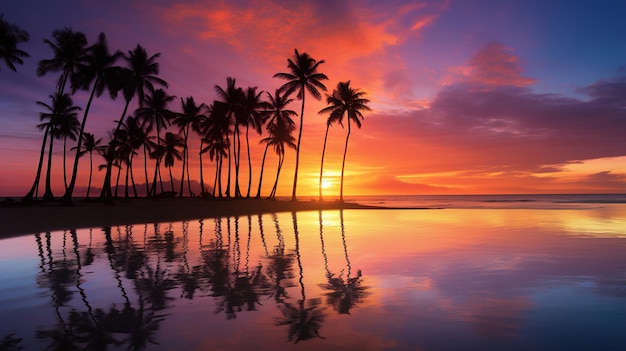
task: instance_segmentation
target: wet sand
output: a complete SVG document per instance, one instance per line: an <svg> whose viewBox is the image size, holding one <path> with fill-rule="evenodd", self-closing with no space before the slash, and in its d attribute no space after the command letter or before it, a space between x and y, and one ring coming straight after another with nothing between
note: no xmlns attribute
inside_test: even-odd
<svg viewBox="0 0 626 351"><path fill-rule="evenodd" d="M73 206L63 206L58 203L36 203L25 205L18 203L0 205L0 239L15 236L63 229L97 227L157 222L166 222L216 217L281 212L327 209L369 209L378 207L367 206L354 203L341 203L337 201L299 201L295 202L289 201L258 199L238 199L210 200L199 198L163 198L159 199L131 199L117 200L115 205L105 205L99 202L88 202L81 200L76 200Z"/></svg>

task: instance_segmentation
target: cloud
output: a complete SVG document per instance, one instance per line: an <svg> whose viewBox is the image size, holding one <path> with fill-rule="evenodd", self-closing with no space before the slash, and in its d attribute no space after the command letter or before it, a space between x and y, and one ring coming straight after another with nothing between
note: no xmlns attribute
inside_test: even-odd
<svg viewBox="0 0 626 351"><path fill-rule="evenodd" d="M523 71L519 57L515 56L509 48L498 42L491 42L479 50L469 61L466 65L451 67L448 69L449 73L441 81L441 85L450 85L456 82L461 82L482 85L488 87L498 87L502 86L525 87L531 85L536 80L522 76Z"/></svg>

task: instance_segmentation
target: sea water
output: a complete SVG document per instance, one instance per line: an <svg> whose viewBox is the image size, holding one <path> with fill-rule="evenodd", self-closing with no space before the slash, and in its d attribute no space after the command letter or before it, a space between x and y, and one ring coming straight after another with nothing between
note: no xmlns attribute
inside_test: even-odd
<svg viewBox="0 0 626 351"><path fill-rule="evenodd" d="M348 198L359 202L403 209L313 211L219 218L98 228L72 228L0 240L0 349L44 350L48 349L267 350L626 350L626 206L623 195L513 195L509 196L412 197L400 196Z"/></svg>

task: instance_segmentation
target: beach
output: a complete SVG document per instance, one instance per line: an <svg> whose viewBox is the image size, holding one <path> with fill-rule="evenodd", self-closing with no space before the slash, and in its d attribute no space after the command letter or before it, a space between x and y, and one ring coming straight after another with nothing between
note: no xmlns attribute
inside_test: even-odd
<svg viewBox="0 0 626 351"><path fill-rule="evenodd" d="M57 202L48 203L40 202L27 205L19 203L3 204L0 208L0 239L19 235L34 234L41 232L74 228L101 227L152 222L153 223L241 215L342 208L347 209L365 209L374 207L351 202L327 201L293 201L258 199L225 199L181 198L166 198L152 199L140 198L138 199L117 199L114 205L106 205L98 201L91 201L75 200L73 206L64 206Z"/></svg>

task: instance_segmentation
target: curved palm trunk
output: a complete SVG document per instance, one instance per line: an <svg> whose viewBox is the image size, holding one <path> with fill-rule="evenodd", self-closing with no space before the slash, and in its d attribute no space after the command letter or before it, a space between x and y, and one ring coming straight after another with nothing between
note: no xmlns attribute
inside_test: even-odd
<svg viewBox="0 0 626 351"><path fill-rule="evenodd" d="M263 177L264 167L265 162L267 153L269 146L269 144L266 144L266 147L264 151L261 168L260 173L259 183L257 192L256 197L256 198L260 198Z"/></svg>
<svg viewBox="0 0 626 351"><path fill-rule="evenodd" d="M169 171L171 186L171 191L174 192L174 185L172 173L172 167L170 167L172 166L168 167ZM183 179L181 179L181 182L183 182Z"/></svg>
<svg viewBox="0 0 626 351"><path fill-rule="evenodd" d="M280 173L283 165L284 159L284 154L283 152L280 156L279 154L279 163L278 163L276 179L269 197L271 198L275 198L276 196L277 186L279 179Z"/></svg>
<svg viewBox="0 0 626 351"><path fill-rule="evenodd" d="M78 142L76 150L72 172L72 174L69 185L66 185L66 189L65 193L61 199L64 204L71 204L73 200L71 200L73 193L77 176L80 153L82 145L84 131L88 114L95 94L96 88L100 80L100 76L97 76L95 81L87 104L84 112L78 137Z"/></svg>
<svg viewBox="0 0 626 351"><path fill-rule="evenodd" d="M327 123L327 127L326 129L324 141L322 154L321 159L320 173L319 182L319 201L323 201L322 188L323 170L325 151L327 143L327 138L329 130L330 124Z"/></svg>
<svg viewBox="0 0 626 351"><path fill-rule="evenodd" d="M43 200L46 201L50 201L54 200L54 196L51 189L51 169L52 159L53 143L54 139L51 135L50 141L48 158L47 169L45 188L45 192L43 196Z"/></svg>
<svg viewBox="0 0 626 351"><path fill-rule="evenodd" d="M228 150L228 166L227 183L225 195L226 197L230 197L231 177L231 161L232 157L231 146L229 143Z"/></svg>
<svg viewBox="0 0 626 351"><path fill-rule="evenodd" d="M45 149L49 132L50 126L48 125L45 130L40 154L40 158L38 164L36 175L33 185L27 194L23 197L22 201L28 202L33 200L33 196L38 186L41 174L44 159L45 155Z"/></svg>
<svg viewBox="0 0 626 351"><path fill-rule="evenodd" d="M112 200L113 196L111 190L111 186L112 166L114 157L113 156L115 151L110 142L107 151L107 169L104 180L100 196L100 198L104 200L104 202L108 204L112 204ZM113 134L113 139L117 135L120 129L126 114L128 107L130 103L130 100L126 100L125 106L123 110L122 115Z"/></svg>
<svg viewBox="0 0 626 351"><path fill-rule="evenodd" d="M127 164L125 176L125 181L124 198L127 199L129 198L129 178L131 167L131 157L133 156L130 156Z"/></svg>
<svg viewBox="0 0 626 351"><path fill-rule="evenodd" d="M115 192L114 197L117 198L118 198L118 196L119 182L122 168L121 161L120 164L118 168L118 172L117 174L115 188Z"/></svg>
<svg viewBox="0 0 626 351"><path fill-rule="evenodd" d="M212 193L215 198L215 193L217 188L219 191L219 197L222 198L222 194L221 175L221 169L222 169L221 165L222 161L221 156L217 156L216 159L216 166L214 184Z"/></svg>
<svg viewBox="0 0 626 351"><path fill-rule="evenodd" d="M132 166L134 158L134 153L131 153L131 154L129 162L129 168L131 184L133 189L133 194L136 199L138 196L137 190L136 188L136 184L134 179L133 166Z"/></svg>
<svg viewBox="0 0 626 351"><path fill-rule="evenodd" d="M251 158L250 154L249 135L249 127L250 126L246 125L246 142L247 146L248 166L249 175L248 182L248 188L246 198L250 198L251 184L252 177Z"/></svg>
<svg viewBox="0 0 626 351"><path fill-rule="evenodd" d="M301 140L303 128L303 118L305 102L305 98L306 94L304 91L304 85L300 88L303 90L302 99L302 105L300 117L300 122L298 138L296 152L296 159L294 177L292 196L291 201L297 201L296 195L298 175L299 163L300 150Z"/></svg>
<svg viewBox="0 0 626 351"><path fill-rule="evenodd" d="M154 174L153 181L150 192L151 192L152 196L156 196L156 190L157 179L158 175L160 180L160 171L159 173L160 161L161 157L160 154L157 154L155 166L155 170ZM157 150L160 150L160 125L157 119L156 123L157 135ZM161 187L161 192L163 192L163 189L162 178L160 183Z"/></svg>
<svg viewBox="0 0 626 351"><path fill-rule="evenodd" d="M340 190L340 202L343 202L343 191L344 177L344 173L345 163L348 145L348 143L351 131L350 120L349 116L348 118L348 123L347 121L348 127L348 132L346 138L345 146L344 151L342 165L341 173Z"/></svg>

